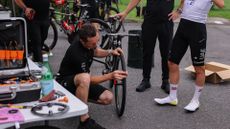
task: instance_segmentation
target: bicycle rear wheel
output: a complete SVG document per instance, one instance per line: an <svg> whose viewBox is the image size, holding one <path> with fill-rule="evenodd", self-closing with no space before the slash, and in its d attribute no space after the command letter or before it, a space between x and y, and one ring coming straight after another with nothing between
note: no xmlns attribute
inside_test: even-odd
<svg viewBox="0 0 230 129"><path fill-rule="evenodd" d="M114 88L115 96L115 102L117 115L120 117L123 115L125 109L126 99L126 80L125 78L121 80L113 80L113 83L112 84ZM126 71L126 68L124 56L122 53L120 56L114 57L114 70L121 70Z"/></svg>
<svg viewBox="0 0 230 129"><path fill-rule="evenodd" d="M48 32L47 38L44 43L43 50L47 51L51 50L56 46L58 37L58 32L55 24L54 21L51 20L50 22L50 26ZM47 50L48 49L50 50Z"/></svg>

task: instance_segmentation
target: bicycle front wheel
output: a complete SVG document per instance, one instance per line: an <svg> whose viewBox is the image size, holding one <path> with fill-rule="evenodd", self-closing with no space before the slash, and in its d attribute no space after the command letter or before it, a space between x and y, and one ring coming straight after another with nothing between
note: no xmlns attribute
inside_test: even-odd
<svg viewBox="0 0 230 129"><path fill-rule="evenodd" d="M117 115L120 117L123 115L125 109L126 99L126 78L125 78L121 80L113 80L113 84L115 95L115 102ZM126 68L124 56L122 53L121 55L114 58L114 70L121 70L126 71Z"/></svg>
<svg viewBox="0 0 230 129"><path fill-rule="evenodd" d="M47 38L44 43L43 50L48 51L53 49L56 45L58 37L58 32L55 24L54 21L51 20L50 22L50 26L48 32ZM50 50L45 50L48 49Z"/></svg>

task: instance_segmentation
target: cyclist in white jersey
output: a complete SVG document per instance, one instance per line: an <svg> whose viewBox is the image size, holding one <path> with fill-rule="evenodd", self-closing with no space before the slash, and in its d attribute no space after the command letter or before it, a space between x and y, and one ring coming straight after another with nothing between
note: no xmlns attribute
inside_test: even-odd
<svg viewBox="0 0 230 129"><path fill-rule="evenodd" d="M182 58L186 52L188 47L190 47L191 53L191 57L194 68L196 73L195 88L194 96L190 102L184 109L188 111L195 111L200 107L199 97L204 86L205 80L205 69L204 64L206 48L206 43L207 37L206 30L206 26L205 24L207 20L208 13L213 4L214 4L220 8L223 8L224 4L224 0L181 0L179 8L175 11L170 14L170 19L174 20L178 18L181 13L181 19L176 33L174 37L172 45L168 63L169 67L170 89L170 95L164 98L155 98L154 100L159 104L166 104L177 105L178 101L177 96L177 89L179 81L179 64Z"/></svg>

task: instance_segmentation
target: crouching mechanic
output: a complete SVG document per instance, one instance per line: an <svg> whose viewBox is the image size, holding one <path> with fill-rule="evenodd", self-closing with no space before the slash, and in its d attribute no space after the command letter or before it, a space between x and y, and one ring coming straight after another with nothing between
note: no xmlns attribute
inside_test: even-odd
<svg viewBox="0 0 230 129"><path fill-rule="evenodd" d="M112 50L104 50L96 46L99 40L99 33L93 25L89 24L85 24L79 31L80 40L73 43L68 49L61 63L59 72L60 76L57 79L58 82L62 84L65 88L75 95L81 100L87 104L88 100L94 101L98 103L106 105L111 103L113 98L113 94L107 89L98 84L111 79L116 79L120 80L127 77L127 72L118 70L107 74L95 76L90 76L90 67L92 63L94 57L105 57L111 54L115 55L119 55L123 51L119 48ZM80 124L78 129L105 129L98 124L92 119L90 118L89 114L85 114L80 117Z"/></svg>

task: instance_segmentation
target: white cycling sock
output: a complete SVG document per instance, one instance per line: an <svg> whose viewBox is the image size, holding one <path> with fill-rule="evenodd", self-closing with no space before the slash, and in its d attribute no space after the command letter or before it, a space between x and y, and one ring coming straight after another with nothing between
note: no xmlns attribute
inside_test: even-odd
<svg viewBox="0 0 230 129"><path fill-rule="evenodd" d="M201 94L201 92L203 88L203 86L201 87L202 86L197 86L195 83L195 90L194 95L192 99L192 100L199 101L199 98Z"/></svg>
<svg viewBox="0 0 230 129"><path fill-rule="evenodd" d="M177 89L178 85L174 84L170 84L170 94L169 95L171 99L177 99Z"/></svg>

